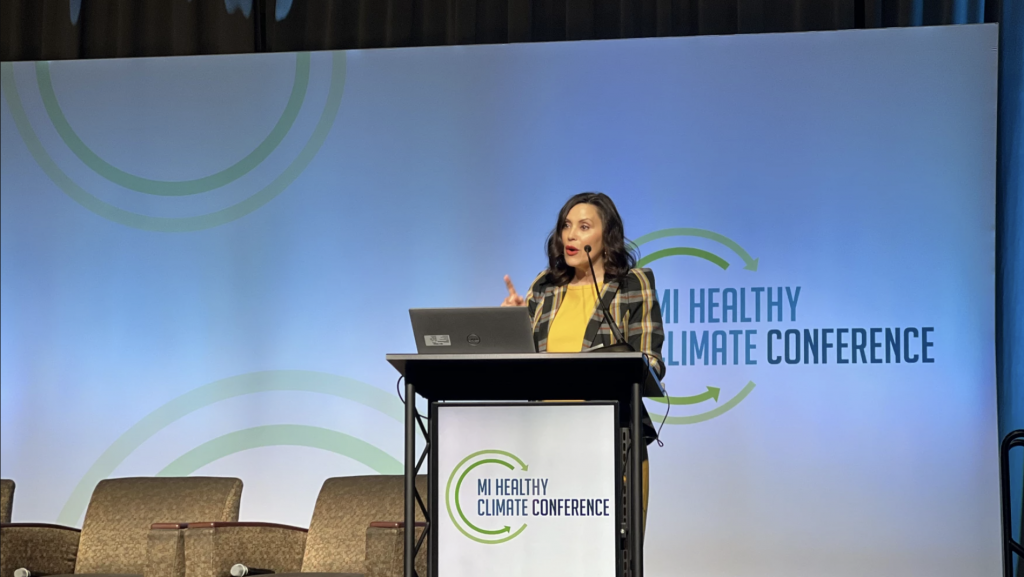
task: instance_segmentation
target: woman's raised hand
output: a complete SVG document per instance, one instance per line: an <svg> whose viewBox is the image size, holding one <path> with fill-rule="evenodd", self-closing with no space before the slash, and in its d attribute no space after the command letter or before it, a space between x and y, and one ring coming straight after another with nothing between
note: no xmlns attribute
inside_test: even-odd
<svg viewBox="0 0 1024 577"><path fill-rule="evenodd" d="M512 282L509 276L505 274L504 279L508 291L508 295L502 302L501 306L525 306L526 302L522 297L518 295Z"/></svg>

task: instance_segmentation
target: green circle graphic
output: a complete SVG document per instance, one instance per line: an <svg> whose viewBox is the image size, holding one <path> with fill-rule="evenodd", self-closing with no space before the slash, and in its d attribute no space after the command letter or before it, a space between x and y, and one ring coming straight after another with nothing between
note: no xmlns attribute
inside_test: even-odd
<svg viewBox="0 0 1024 577"><path fill-rule="evenodd" d="M384 451L358 438L336 431L319 427L300 425L268 425L232 432L211 440L189 451L165 467L156 475L165 477L188 476L204 466L228 456L251 449L274 446L300 446L320 449L350 458L369 467L380 474L389 475L402 474L403 464Z"/></svg>
<svg viewBox="0 0 1024 577"><path fill-rule="evenodd" d="M633 243L636 247L661 238L679 236L703 238L716 242L728 248L743 260L745 270L756 272L759 265L759 258L754 258L736 242L726 236L705 229L691 228L670 228L652 232L642 236ZM696 415L678 417L668 416L652 413L653 418L664 418L664 424L676 425L693 424L706 421L721 415L738 405L757 386L753 381L749 382L732 398L713 409ZM693 256L710 262L723 270L728 270L730 263L714 253L693 247L673 247L656 251L638 261L637 266L643 267L657 260L671 256ZM713 398L717 403L718 397L716 388L713 396L704 394L693 397L670 397L688 404ZM661 403L666 403L664 398L651 400Z"/></svg>
<svg viewBox="0 0 1024 577"><path fill-rule="evenodd" d="M729 249L742 259L745 265L743 269L757 272L759 264L759 258L754 258L736 242L721 234L709 230L690 227L692 228L672 228L655 231L642 236L634 241L634 245L638 247L648 242L662 238L676 236L693 237L707 239L722 245ZM696 256L712 262L724 270L728 268L728 263L713 253L690 247L681 247L655 252L639 261L638 266L643 266L653 261L667 256L680 255Z"/></svg>
<svg viewBox="0 0 1024 577"><path fill-rule="evenodd" d="M329 133L339 110L344 90L346 71L346 56L344 52L332 52L332 69L330 86L323 112L307 143L288 167L276 178L256 193L231 206L205 215L178 218L156 217L126 211L96 198L71 179L56 163L42 145L26 115L15 83L12 62L0 63L3 93L7 100L15 124L31 155L48 177L70 198L95 214L119 224L143 230L159 232L189 232L208 229L236 220L262 207L288 187L305 169L313 159Z"/></svg>
<svg viewBox="0 0 1024 577"><path fill-rule="evenodd" d="M47 114L58 134L71 151L88 167L111 182L125 188L147 194L165 196L183 196L197 194L225 186L249 172L269 156L284 139L297 118L306 94L310 71L310 54L306 52L296 53L296 65L294 82L288 101L278 121L264 140L246 156L231 166L209 176L185 181L164 181L145 178L130 174L113 166L88 147L71 127L60 106L54 90L50 73L50 63L46 61L36 62L37 85Z"/></svg>
<svg viewBox="0 0 1024 577"><path fill-rule="evenodd" d="M465 469L459 479L455 484L455 513L452 508L452 487L455 476L470 460L483 455L496 455L510 459L516 462L522 470L527 471L529 466L516 456L509 452L501 450L492 449L477 451L464 458L452 471L447 482L445 492L445 504L450 519L457 529L466 537L481 544L499 544L512 540L522 533L527 527L525 523L513 533L510 526L505 526L501 529L493 530L481 529L470 522L463 513L459 499L461 484L470 470L484 464L500 464L511 470L515 470L515 465L498 458L481 459ZM471 530L484 535L496 535L504 533L509 533L506 537L495 539L482 538L472 534L465 529L456 518L456 513Z"/></svg>
<svg viewBox="0 0 1024 577"><path fill-rule="evenodd" d="M403 422L405 408L395 396L374 386L341 376L311 371L291 370L278 370L244 374L219 380L192 390L168 402L142 418L119 437L99 456L75 487L58 516L58 523L69 525L77 523L86 508L93 490L97 483L111 475L122 462L146 441L171 424L189 414L226 399L252 394L275 391L309 392L329 395L349 400L380 412L399 423ZM233 438L213 447L235 446ZM207 449L214 452L202 452L196 455L218 454L214 449ZM336 442L332 447L340 446Z"/></svg>

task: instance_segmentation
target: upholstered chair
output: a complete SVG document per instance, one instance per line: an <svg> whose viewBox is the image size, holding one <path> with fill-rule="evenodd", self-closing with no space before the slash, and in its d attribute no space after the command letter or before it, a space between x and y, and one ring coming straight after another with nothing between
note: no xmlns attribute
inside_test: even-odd
<svg viewBox="0 0 1024 577"><path fill-rule="evenodd" d="M14 505L14 482L8 479L0 479L0 523L10 523L10 510Z"/></svg>
<svg viewBox="0 0 1024 577"><path fill-rule="evenodd" d="M15 488L15 484L13 480L5 479L0 479L0 523L10 523L12 517L13 497Z"/></svg>
<svg viewBox="0 0 1024 577"><path fill-rule="evenodd" d="M314 573L337 576L394 577L402 575L404 524L398 521L404 517L404 477L397 476L358 476L326 479L318 496L309 529L266 523L191 523L185 533L186 577L229 577L232 565L241 564L253 569L271 570L278 574L302 577ZM426 574L426 544L417 557L417 570L421 576ZM426 477L421 475L416 482L421 495L427 496Z"/></svg>
<svg viewBox="0 0 1024 577"><path fill-rule="evenodd" d="M21 523L0 525L0 576L12 577L17 568L26 568L34 575L108 575L156 577L184 577L184 523L191 519L237 521L243 482L234 478L184 477L179 478L123 478L100 481L93 492L81 530L55 525Z"/></svg>

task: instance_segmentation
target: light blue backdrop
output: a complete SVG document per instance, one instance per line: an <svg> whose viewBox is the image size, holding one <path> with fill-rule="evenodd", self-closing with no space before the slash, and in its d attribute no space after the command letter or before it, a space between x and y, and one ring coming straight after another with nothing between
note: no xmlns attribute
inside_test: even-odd
<svg viewBox="0 0 1024 577"><path fill-rule="evenodd" d="M651 575L989 575L999 564L994 353L995 26L960 26L947 28L243 56L3 64L0 320L0 473L19 482L14 519L79 523L94 483L105 476L201 473L244 478L243 518L307 525L318 487L327 476L399 471L402 437L394 373L383 355L414 350L407 308L498 304L506 272L523 288L544 265L542 243L564 199L581 190L610 193L658 280L673 346L667 386L677 401L664 431L665 448L653 450L647 565ZM844 328L843 365L832 347L827 364L794 341ZM726 288L745 295L745 308L721 323L691 307L690 292L720 319ZM885 361L885 329L900 336L902 362ZM784 297L769 322L766 286ZM692 343L707 331L708 348L694 365ZM872 364L870 335L883 340Z"/></svg>

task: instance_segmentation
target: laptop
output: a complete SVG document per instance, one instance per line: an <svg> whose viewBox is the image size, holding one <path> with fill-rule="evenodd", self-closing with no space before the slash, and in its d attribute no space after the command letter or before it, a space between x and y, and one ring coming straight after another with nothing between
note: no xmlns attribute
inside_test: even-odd
<svg viewBox="0 0 1024 577"><path fill-rule="evenodd" d="M409 309L418 354L485 354L536 353L531 320L526 307L481 307L477 308L455 308Z"/></svg>

